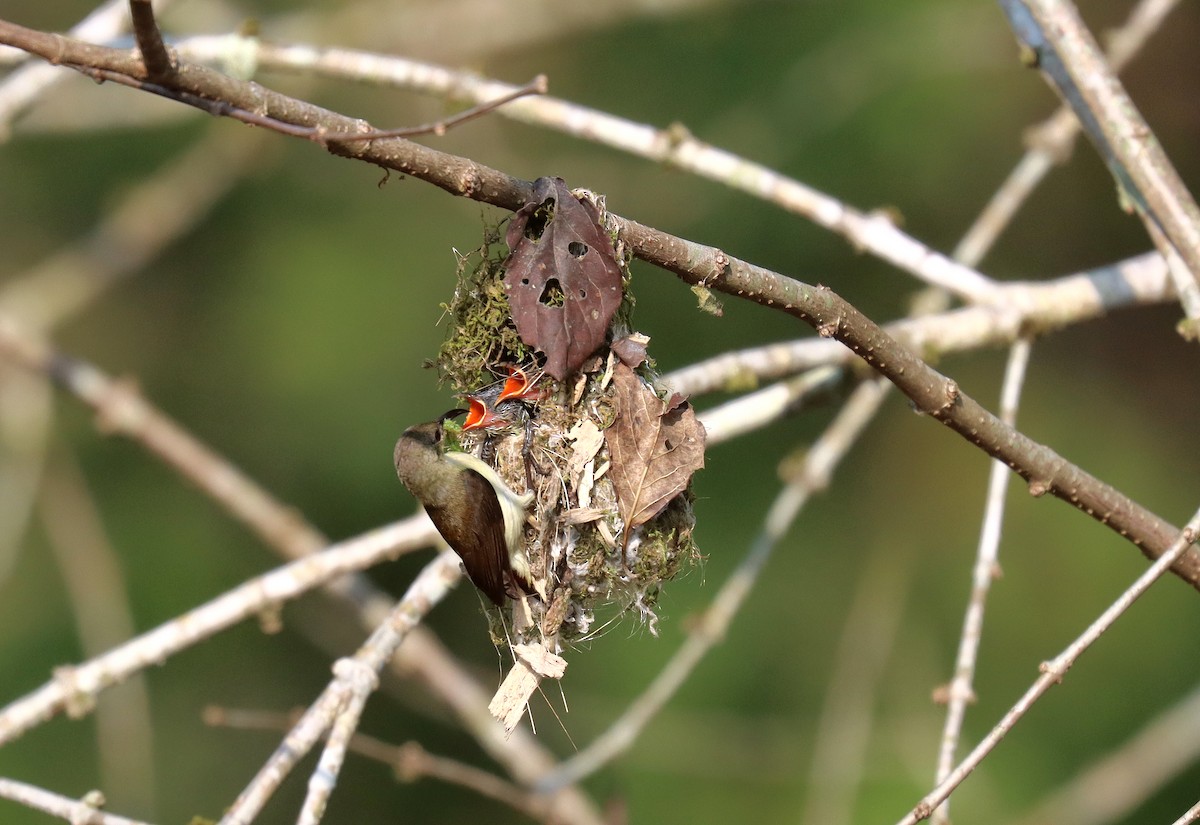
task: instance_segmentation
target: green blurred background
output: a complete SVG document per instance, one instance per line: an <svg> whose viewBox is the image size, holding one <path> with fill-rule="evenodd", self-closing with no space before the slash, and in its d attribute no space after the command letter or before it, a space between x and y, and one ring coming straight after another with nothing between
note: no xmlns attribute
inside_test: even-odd
<svg viewBox="0 0 1200 825"><path fill-rule="evenodd" d="M58 345L116 375L135 377L147 397L334 538L350 537L413 511L389 461L397 433L453 404L422 363L436 354L458 250L471 250L500 211L324 153L314 145L196 114L123 88L74 78L0 146L0 279L15 279L91 229L122 195L196 141L261 141L251 172L164 253L56 331ZM225 6L183 2L163 18L168 34L220 33L257 16L265 38L372 49L448 63L519 84L544 71L556 96L659 127L679 120L700 138L771 166L861 208L894 207L915 237L948 251L1021 154L1023 131L1052 112L1056 100L1036 73L1023 69L999 7L960 0L699 3L578 20L570 4L381 3L356 13L337 3L262 2ZM814 746L839 648L884 643L853 822L894 822L931 784L942 716L929 694L950 677L983 505L986 457L895 399L780 546L729 634L627 756L586 784L598 799L627 809L631 822L801 821L814 795ZM1177 307L1124 311L1037 342L1019 426L1178 525L1200 502L1197 351L1174 336ZM207 729L199 717L206 703L279 710L308 704L327 681L332 660L362 640L356 628L313 596L284 610L285 630L272 636L247 623L148 671L154 775L105 787L112 811L165 823L221 814L278 742L279 734ZM615 212L837 291L879 321L902 315L919 284L802 220L715 184L601 148L490 116L430 143L528 179L550 174L605 194ZM1175 580L1162 582L1092 650L953 798L959 821L1008 822L1197 686L1200 601ZM137 632L151 628L278 564L270 551L136 445L102 436L76 400L56 399L54 441L79 461L121 565ZM965 741L977 742L1052 657L1145 567L1130 545L1057 501L1029 499L1015 482ZM777 488L777 459L819 435L833 411L817 410L712 450L696 484L699 543L707 561L665 590L658 639L630 618L568 657L566 726L575 744L589 743L654 676L746 550ZM999 279L1041 279L1112 262L1149 248L1140 223L1118 209L1110 176L1085 144L1026 207L981 268ZM36 515L0 581L0 703L42 684L56 666L85 658L61 572ZM726 298L723 319L699 312L686 284L635 263L636 321L665 371L725 350L812 334L791 318ZM1126 75L1129 88L1188 184L1200 182L1199 6L1184 3ZM395 784L386 767L351 757L326 822L526 820L462 789L431 782ZM102 784L92 718L53 721L0 751L0 773L74 796ZM367 706L364 731L486 766L479 748L416 686L391 684ZM386 127L426 121L446 113L442 103L407 93L276 75L259 81ZM490 684L500 667L473 591L460 587L428 622ZM996 350L946 358L939 367L993 409L1005 356ZM1198 799L1200 767L1192 763L1124 821L1170 821ZM88 3L4 0L0 15L26 25L64 31L89 10ZM380 585L399 595L429 556L424 554L370 571ZM292 822L306 779L302 768L260 821ZM534 708L539 738L562 755L573 748L540 699ZM865 590L870 607L862 637L840 642L852 601ZM1094 30L1120 23L1129 4L1103 1L1084 8ZM0 822L41 824L50 818L0 801ZM847 765L825 764L817 786L835 787Z"/></svg>

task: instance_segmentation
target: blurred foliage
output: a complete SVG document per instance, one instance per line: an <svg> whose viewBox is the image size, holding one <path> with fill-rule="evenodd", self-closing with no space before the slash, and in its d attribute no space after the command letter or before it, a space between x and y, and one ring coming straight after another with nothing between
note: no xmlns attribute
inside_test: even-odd
<svg viewBox="0 0 1200 825"><path fill-rule="evenodd" d="M473 250L500 212L276 136L253 173L194 230L55 334L59 345L117 375L135 376L149 398L334 538L348 537L413 511L389 461L400 430L447 408L452 400L423 365L444 338L440 306L453 295L457 251ZM171 34L220 31L256 14L265 37L411 53L519 83L545 71L557 96L659 127L679 120L700 138L767 164L861 208L895 207L914 236L949 250L1020 155L1023 130L1047 116L1056 102L1039 77L1022 69L999 9L963 0L720 3L582 28L528 27L518 34L485 15L452 38L411 31L389 46L365 28L305 27L304 12L334 9L271 0L208 13L206 3L183 4L164 19ZM587 784L599 799L619 799L634 822L797 821L809 794L812 748L848 607L870 565L892 559L901 614L878 689L855 821L895 821L931 784L942 717L929 692L950 677L983 503L986 458L896 398L782 544L731 632L625 758ZM1196 353L1172 334L1177 308L1126 311L1037 343L1020 427L1178 524L1197 506ZM328 678L331 659L356 647L362 633L315 597L285 609L282 634L241 626L149 672L156 775L149 809L126 809L136 789L105 786L113 811L166 823L220 814L275 746L279 735L206 729L199 716L207 702L279 710L308 704ZM917 283L793 216L702 179L492 116L454 131L434 145L527 178L553 174L606 195L612 211L836 290L880 321L905 312ZM1013 818L1195 685L1196 592L1165 580L1106 637L954 797L956 819L993 823ZM0 152L0 279L14 278L100 221L117 197L202 135L248 128L190 113L148 128L128 119L138 93L72 77L59 116L36 109ZM146 630L279 563L273 554L135 445L102 437L70 397L57 404L59 437L80 459L125 574L137 630ZM1015 482L1001 552L1005 576L995 586L964 742L976 742L1056 653L1144 567L1128 545L1059 502L1029 499ZM743 554L778 487L774 465L785 452L818 436L831 413L820 409L712 450L694 489L704 565L663 591L659 639L631 619L568 657L566 729L582 747L650 681ZM1044 278L1112 261L1149 248L1139 222L1118 210L1111 180L1087 145L1049 178L982 268L999 278ZM0 592L0 702L38 686L55 666L84 657L44 529L35 521ZM812 334L795 320L727 298L723 319L700 312L686 284L635 263L636 321L664 372L731 348ZM1200 183L1200 77L1194 72L1200 7L1184 3L1128 73L1128 86L1187 182ZM386 767L350 758L327 822L355 822L523 820L472 794L432 782L396 786ZM92 722L58 719L0 751L0 773L78 796L101 783ZM369 704L365 731L482 764L480 749L413 686L393 685ZM264 76L262 82L385 125L426 122L443 104L392 91ZM476 594L464 586L431 616L430 625L489 682L500 678ZM995 407L1003 356L976 352L939 365L986 404ZM7 0L3 16L25 24L66 30L89 5ZM1171 820L1195 801L1196 765L1137 812L1138 822ZM290 822L305 785L301 769L261 822ZM399 594L424 560L408 558L370 574ZM572 750L550 711L535 705L539 737L562 754ZM425 14L432 33L457 4L394 4L397 16ZM1118 24L1127 4L1087 3L1094 27ZM48 819L0 802L0 820L15 825ZM96 128L58 132L76 117Z"/></svg>

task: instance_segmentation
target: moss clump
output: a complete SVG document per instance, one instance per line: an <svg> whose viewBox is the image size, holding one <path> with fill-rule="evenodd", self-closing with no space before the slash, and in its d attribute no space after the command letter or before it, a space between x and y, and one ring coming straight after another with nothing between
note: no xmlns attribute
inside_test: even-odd
<svg viewBox="0 0 1200 825"><path fill-rule="evenodd" d="M503 265L506 255L506 247L496 244L496 230L492 227L480 248L459 258L457 269L457 281L453 298L442 306L452 325L439 351L436 365L443 380L448 380L458 393L468 392L483 383L489 366L505 363L526 363L533 355L521 340L512 321L509 305L503 282Z"/></svg>

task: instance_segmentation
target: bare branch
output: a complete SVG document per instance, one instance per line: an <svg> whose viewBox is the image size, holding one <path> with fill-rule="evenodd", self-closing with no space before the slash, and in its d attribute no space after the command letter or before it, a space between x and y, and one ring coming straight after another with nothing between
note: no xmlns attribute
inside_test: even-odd
<svg viewBox="0 0 1200 825"><path fill-rule="evenodd" d="M68 76L51 65L42 63L19 67L0 82L0 144L8 139L12 123L44 92ZM128 30L130 19L127 0L107 0L69 31L70 36L86 41L105 42ZM172 0L156 0L160 11L168 7Z"/></svg>
<svg viewBox="0 0 1200 825"><path fill-rule="evenodd" d="M296 725L221 819L221 825L249 825L291 771L327 730L333 729L329 744L310 782L308 794L298 822L314 825L319 821L340 769L346 744L356 725L366 700L378 685L378 674L408 634L449 591L461 576L459 559L455 553L447 549L426 565L384 623L377 628L352 657L340 660L334 666L335 677Z"/></svg>
<svg viewBox="0 0 1200 825"><path fill-rule="evenodd" d="M661 130L554 97L524 99L504 108L500 113L517 121L547 127L703 176L777 205L842 236L857 249L869 252L928 283L970 300L985 300L998 285L978 272L953 261L903 232L884 214L865 213L767 167L696 139L680 123ZM254 48L259 68L310 71L326 76L397 86L445 96L469 98L481 103L520 90L508 84L431 64L355 50L249 44L240 38L233 48ZM215 42L210 38L201 44L210 56Z"/></svg>
<svg viewBox="0 0 1200 825"><path fill-rule="evenodd" d="M1102 135L1098 137L1123 173L1128 175L1135 190L1129 193L1134 201L1143 197L1151 220L1159 226L1187 265L1189 272L1175 282L1186 315L1194 322L1200 321L1200 209L1186 188L1144 119L1103 57L1097 44L1073 5L1067 0L1024 0L1038 22L1040 33L1062 62Z"/></svg>
<svg viewBox="0 0 1200 825"><path fill-rule="evenodd" d="M174 63L164 42L156 20L151 0L129 0L129 4L134 33L149 80L158 83L167 83L171 81L175 71Z"/></svg>
<svg viewBox="0 0 1200 825"><path fill-rule="evenodd" d="M430 754L416 741L397 746L362 733L355 733L348 743L348 749L357 754L390 766L398 781L410 783L426 778L435 779L473 791L481 796L495 800L535 819L564 820L563 812L555 810L552 800L506 781L489 772L456 760ZM206 724L234 729L279 731L291 728L296 720L289 715L275 712L211 707L205 709Z"/></svg>
<svg viewBox="0 0 1200 825"><path fill-rule="evenodd" d="M1198 510L1164 553L1079 636L1056 657L1040 666L1041 675L976 748L951 772L949 776L919 802L910 813L899 821L898 825L913 825L929 816L1002 740L1013 727L1050 688L1062 682L1067 672L1082 654L1103 635L1161 575L1195 543L1200 535L1200 510Z"/></svg>
<svg viewBox="0 0 1200 825"><path fill-rule="evenodd" d="M281 604L348 572L360 570L432 542L436 534L427 517L419 516L379 528L329 547L324 552L305 557L246 582L220 596L113 649L103 655L76 666L59 668L54 678L40 688L0 709L0 746L15 739L33 727L64 711L75 717L89 713L99 692L150 666L160 665L164 660L223 629Z"/></svg>
<svg viewBox="0 0 1200 825"><path fill-rule="evenodd" d="M98 792L92 792L80 800L74 800L16 780L0 778L0 797L8 799L67 821L74 825L147 825L147 823L104 812L98 809L104 802L103 795Z"/></svg>
<svg viewBox="0 0 1200 825"><path fill-rule="evenodd" d="M984 519L978 546L970 596L961 634L954 675L946 692L947 712L938 759L936 783L942 783L952 770L967 705L974 699L973 683L987 597L993 580L998 574L998 552L1009 478L1008 468L1000 461L992 461L990 470ZM1031 341L1022 339L1011 347L1001 394L1001 417L1009 426L1014 425L1020 396L1031 351ZM949 823L949 800L933 813L933 822L937 825Z"/></svg>
<svg viewBox="0 0 1200 825"><path fill-rule="evenodd" d="M1011 344L1023 335L1068 326L1104 316L1118 309L1159 304L1175 298L1162 257L1152 252L1108 266L1043 282L1011 282L1000 287L995 302L890 322L882 327L889 335L914 352L940 355ZM662 379L675 390L691 396L717 391L729 391L756 386L760 381L783 377L820 366L852 364L856 355L832 340L812 337L725 353L669 373Z"/></svg>
<svg viewBox="0 0 1200 825"><path fill-rule="evenodd" d="M1070 154L1080 130L1079 121L1068 106L1062 105L1049 119L1027 131L1028 150L955 248L954 258L972 266L979 263L1021 206L1053 166L1064 161ZM1178 0L1142 0L1134 8L1123 26L1109 38L1108 61L1114 72L1120 72L1140 50L1151 34L1157 31L1168 13L1178 5Z"/></svg>

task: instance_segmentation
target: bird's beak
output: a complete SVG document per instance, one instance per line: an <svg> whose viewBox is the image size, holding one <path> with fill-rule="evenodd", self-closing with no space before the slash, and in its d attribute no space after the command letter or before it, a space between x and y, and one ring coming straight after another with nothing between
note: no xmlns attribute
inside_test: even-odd
<svg viewBox="0 0 1200 825"><path fill-rule="evenodd" d="M512 399L527 401L538 401L545 397L543 389L535 386L541 375L539 374L531 378L523 368L513 365L508 366L509 374L496 402Z"/></svg>
<svg viewBox="0 0 1200 825"><path fill-rule="evenodd" d="M469 409L463 425L463 431L468 430L500 426L509 424L510 420L498 414L485 402L473 397L468 397Z"/></svg>

